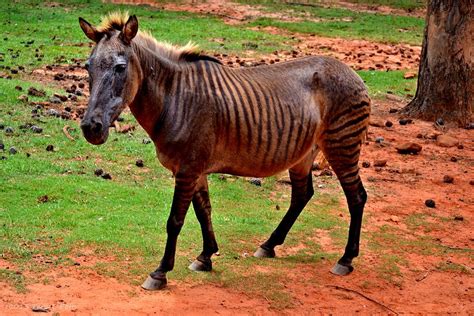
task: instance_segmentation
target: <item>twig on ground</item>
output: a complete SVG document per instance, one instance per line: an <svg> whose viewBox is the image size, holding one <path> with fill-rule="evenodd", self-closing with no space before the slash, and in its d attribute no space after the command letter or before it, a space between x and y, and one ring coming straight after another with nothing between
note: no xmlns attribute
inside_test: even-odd
<svg viewBox="0 0 474 316"><path fill-rule="evenodd" d="M76 141L75 140L69 133L69 129L70 127L69 125L65 125L62 130L66 137L72 141Z"/></svg>
<svg viewBox="0 0 474 316"><path fill-rule="evenodd" d="M336 285L326 285L329 287L336 288L334 289L342 290L360 295L362 297L389 311L395 314L395 315L399 315L400 314L387 306L375 300L360 292L356 290L351 289Z"/></svg>
<svg viewBox="0 0 474 316"><path fill-rule="evenodd" d="M119 125L118 121L115 120L114 123L113 123L116 130L116 132L120 132L121 130L120 123Z"/></svg>

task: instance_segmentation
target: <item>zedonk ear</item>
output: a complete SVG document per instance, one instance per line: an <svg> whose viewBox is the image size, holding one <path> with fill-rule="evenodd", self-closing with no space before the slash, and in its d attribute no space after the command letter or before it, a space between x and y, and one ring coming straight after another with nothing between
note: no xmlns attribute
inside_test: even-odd
<svg viewBox="0 0 474 316"><path fill-rule="evenodd" d="M128 20L124 26L120 35L120 37L124 42L125 44L129 45L134 37L135 37L138 31L138 21L135 15L132 15Z"/></svg>
<svg viewBox="0 0 474 316"><path fill-rule="evenodd" d="M80 17L79 19L79 23L83 31L88 38L97 43L98 43L103 36L104 34L100 32L94 27L89 23L87 21Z"/></svg>

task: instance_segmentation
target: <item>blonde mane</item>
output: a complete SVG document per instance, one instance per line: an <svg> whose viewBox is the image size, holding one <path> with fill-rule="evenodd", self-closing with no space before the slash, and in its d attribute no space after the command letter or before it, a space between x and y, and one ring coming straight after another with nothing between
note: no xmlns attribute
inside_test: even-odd
<svg viewBox="0 0 474 316"><path fill-rule="evenodd" d="M221 63L212 57L201 54L198 46L190 41L185 46L179 46L166 42L157 41L149 32L139 30L134 40L135 43L146 47L159 55L174 61L192 61L202 59L212 60L213 61ZM129 13L126 11L116 11L110 13L107 15L102 17L101 21L97 28L97 31L104 33L110 32L116 30L121 31L129 18Z"/></svg>

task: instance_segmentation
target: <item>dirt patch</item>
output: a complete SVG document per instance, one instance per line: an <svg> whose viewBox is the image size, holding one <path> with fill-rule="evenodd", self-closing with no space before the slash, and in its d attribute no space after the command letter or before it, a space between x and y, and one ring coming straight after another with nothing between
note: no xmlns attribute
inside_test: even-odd
<svg viewBox="0 0 474 316"><path fill-rule="evenodd" d="M42 307L51 312L56 312L62 315L79 313L84 314L101 314L120 313L127 311L138 314L173 314L180 312L192 315L200 315L210 313L214 313L219 310L235 311L239 314L243 314L247 310L257 313L262 313L268 309L268 303L263 300L248 297L240 293L208 285L194 285L182 283L176 284L172 280L167 290L156 292L149 292L142 290L138 287L123 284L112 278L107 278L89 270L79 269L65 269L67 270L51 271L49 275L50 280L49 284L35 284L28 286L29 293L25 294L19 294L7 286L2 286L0 293L0 309L10 315L30 313L34 307Z"/></svg>

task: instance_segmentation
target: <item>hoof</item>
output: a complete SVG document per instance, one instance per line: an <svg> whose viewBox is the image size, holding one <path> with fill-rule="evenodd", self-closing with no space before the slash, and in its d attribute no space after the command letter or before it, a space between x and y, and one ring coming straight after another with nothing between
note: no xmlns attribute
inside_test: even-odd
<svg viewBox="0 0 474 316"><path fill-rule="evenodd" d="M254 257L261 258L274 258L275 256L275 252L273 249L269 250L267 250L263 248L259 247L255 253L254 252Z"/></svg>
<svg viewBox="0 0 474 316"><path fill-rule="evenodd" d="M212 270L212 264L211 262L207 263L197 260L196 260L188 266L189 269L196 272L207 272Z"/></svg>
<svg viewBox="0 0 474 316"><path fill-rule="evenodd" d="M155 279L150 276L148 276L148 277L141 286L143 289L152 291L153 290L158 290L162 289L166 287L167 282L166 278L162 279Z"/></svg>
<svg viewBox="0 0 474 316"><path fill-rule="evenodd" d="M331 273L335 274L336 275L344 276L350 274L354 269L350 264L349 266L338 264L340 263L336 263L336 265L331 269Z"/></svg>

